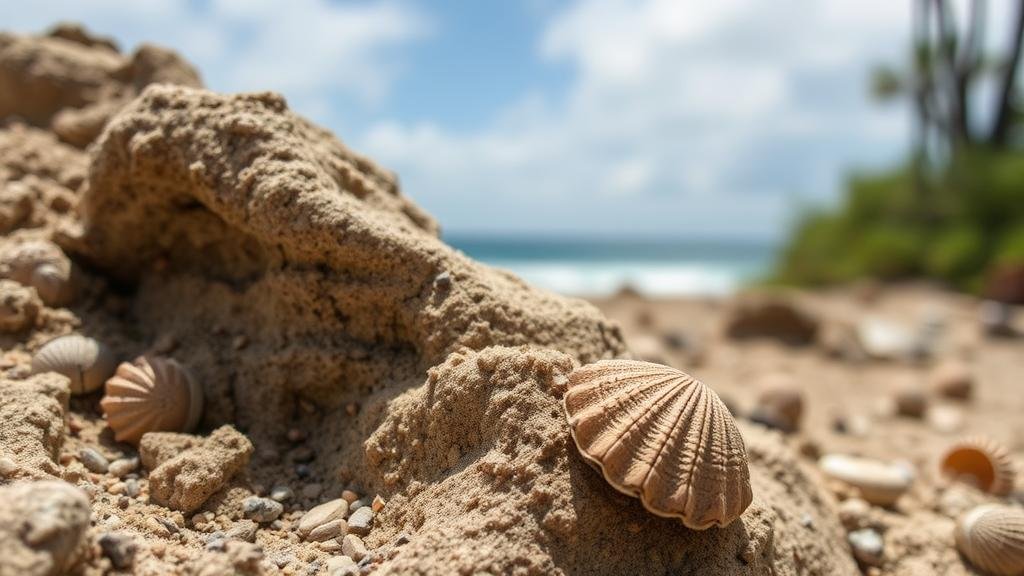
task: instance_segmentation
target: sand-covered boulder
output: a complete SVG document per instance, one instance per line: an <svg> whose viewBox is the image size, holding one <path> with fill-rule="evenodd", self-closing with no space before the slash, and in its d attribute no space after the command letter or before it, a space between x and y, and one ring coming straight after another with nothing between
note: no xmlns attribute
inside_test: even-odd
<svg viewBox="0 0 1024 576"><path fill-rule="evenodd" d="M457 348L528 344L557 348L585 362L625 352L618 328L587 304L539 291L510 275L481 266L441 242L434 221L399 192L394 176L348 149L329 134L288 111L283 98L272 93L224 96L201 90L156 85L114 119L98 142L82 204L84 234L77 244L78 254L112 275L139 285L135 309L142 332L152 339L171 334L180 345L174 354L193 369L206 388L208 423L236 422L244 429L282 428L301 396L328 409L421 379L425 371Z"/></svg>
<svg viewBox="0 0 1024 576"><path fill-rule="evenodd" d="M96 143L81 205L83 233L66 244L81 259L134 288L134 314L140 339L175 341L174 356L191 369L206 393L205 427L232 422L255 442L260 469L291 473L275 450L262 457L259 450L294 425L309 431L310 450L299 460L335 493L348 484L386 495L389 500L366 539L370 548L408 539L399 553L380 558L379 573L751 573L854 574L829 496L816 486L777 436L746 427L755 499L747 514L726 529L697 532L645 512L638 502L615 491L576 454L560 406L566 375L581 363L627 354L619 329L588 304L537 290L511 275L474 262L441 242L435 222L399 191L395 177L288 110L282 97L269 93L228 96L173 86L152 86L112 120Z"/></svg>
<svg viewBox="0 0 1024 576"><path fill-rule="evenodd" d="M10 480L20 478L42 478L61 475L57 461L64 439L66 414L70 395L69 382L66 377L55 373L44 373L22 380L0 379L0 480Z"/></svg>
<svg viewBox="0 0 1024 576"><path fill-rule="evenodd" d="M91 514L88 497L80 490L63 481L20 482L0 488L0 576L54 576L67 573L81 554Z"/></svg>
<svg viewBox="0 0 1024 576"><path fill-rule="evenodd" d="M85 146L99 133L107 119L147 85L156 82L200 86L201 82L195 70L175 53L150 45L143 45L130 55L121 54L113 42L92 36L78 25L60 24L49 33L38 36L23 36L7 33L0 34L0 118L17 117L35 126L50 127L64 140L76 146Z"/></svg>

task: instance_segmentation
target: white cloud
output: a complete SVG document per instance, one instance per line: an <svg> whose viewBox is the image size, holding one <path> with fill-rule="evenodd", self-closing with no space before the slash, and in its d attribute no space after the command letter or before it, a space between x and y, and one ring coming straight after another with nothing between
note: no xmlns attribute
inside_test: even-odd
<svg viewBox="0 0 1024 576"><path fill-rule="evenodd" d="M491 124L466 132L452 132L434 123L380 123L361 139L362 148L402 175L406 189L453 230L568 231L778 235L799 198L833 197L845 170L859 164L893 161L903 148L906 119L902 109L880 109L866 97L870 65L904 58L909 30L909 8L905 3L855 0L704 1L698 0L579 0L555 16L548 24L537 51L542 59L573 70L567 93L547 101L533 93Z"/></svg>
<svg viewBox="0 0 1024 576"><path fill-rule="evenodd" d="M333 119L338 96L353 97L364 105L374 106L386 97L403 64L398 49L431 33L432 25L428 18L408 5L395 2L359 3L340 3L329 0L289 0L286 4L269 0L211 0L203 4L173 0L122 1L118 0L33 0L29 2L0 0L4 28L33 33L51 26L55 18L82 22L94 32L114 35L127 50L143 40L174 48L199 68L208 86L221 91L277 90L285 94L293 108L327 124Z"/></svg>

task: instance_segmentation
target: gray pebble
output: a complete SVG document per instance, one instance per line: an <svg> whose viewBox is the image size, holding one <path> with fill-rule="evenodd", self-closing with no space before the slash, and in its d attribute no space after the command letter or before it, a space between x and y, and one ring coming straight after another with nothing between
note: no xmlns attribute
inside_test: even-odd
<svg viewBox="0 0 1024 576"><path fill-rule="evenodd" d="M262 523L271 522L277 519L283 512L283 505L278 501L268 498L262 498L253 496L245 499L242 504L243 510L243 514L246 518Z"/></svg>
<svg viewBox="0 0 1024 576"><path fill-rule="evenodd" d="M884 548L883 540L880 534L873 529L867 528L865 529L855 530L848 535L848 539L856 559L862 564L866 566L880 566L882 563Z"/></svg>
<svg viewBox="0 0 1024 576"><path fill-rule="evenodd" d="M137 546L132 537L126 534L116 533L106 533L99 538L99 544L105 556L110 559L113 566L118 569L126 569L132 565L137 550Z"/></svg>
<svg viewBox="0 0 1024 576"><path fill-rule="evenodd" d="M322 485L318 483L312 483L307 485L302 488L302 493L303 497L312 500L314 500L319 497L322 492Z"/></svg>
<svg viewBox="0 0 1024 576"><path fill-rule="evenodd" d="M138 496L140 494L141 488L138 480L133 479L129 479L124 482L125 486L125 494L128 496L133 498Z"/></svg>
<svg viewBox="0 0 1024 576"><path fill-rule="evenodd" d="M312 475L312 471L309 465L305 464L298 464L295 468L296 475L300 478L306 479Z"/></svg>
<svg viewBox="0 0 1024 576"><path fill-rule="evenodd" d="M241 520L234 525L225 535L227 539L234 539L249 542L254 542L258 528L258 526L253 520Z"/></svg>
<svg viewBox="0 0 1024 576"><path fill-rule="evenodd" d="M79 453L79 459L86 468L90 471L98 474L102 474L107 472L109 468L109 462L104 456L94 449L88 448L83 448Z"/></svg>
<svg viewBox="0 0 1024 576"><path fill-rule="evenodd" d="M311 541L321 542L333 538L345 535L347 528L345 519L338 519L329 521L318 526L311 530L307 535L307 539Z"/></svg>
<svg viewBox="0 0 1024 576"><path fill-rule="evenodd" d="M374 515L370 506L364 506L355 510L348 518L348 524L349 532L362 536L364 536L368 534L372 525Z"/></svg>
<svg viewBox="0 0 1024 576"><path fill-rule="evenodd" d="M139 460L136 456L132 458L123 458L113 461L109 466L109 472L120 479L137 469L139 465Z"/></svg>
<svg viewBox="0 0 1024 576"><path fill-rule="evenodd" d="M370 500L366 498L360 498L350 503L349 509L353 511L357 510L363 507L371 506Z"/></svg>
<svg viewBox="0 0 1024 576"><path fill-rule="evenodd" d="M309 446L300 446L292 451L291 457L294 462L301 463L307 463L311 461L315 458L315 452Z"/></svg>
<svg viewBox="0 0 1024 576"><path fill-rule="evenodd" d="M358 573L358 568L355 562L350 557L344 556L336 556L328 559L326 566L328 576L353 576Z"/></svg>
<svg viewBox="0 0 1024 576"><path fill-rule="evenodd" d="M401 546L406 544L411 541L411 537L407 532L402 532L396 537L395 546Z"/></svg>
<svg viewBox="0 0 1024 576"><path fill-rule="evenodd" d="M279 502L284 502L290 500L294 497L294 492L290 487L283 485L273 486L269 496L272 499Z"/></svg>
<svg viewBox="0 0 1024 576"><path fill-rule="evenodd" d="M178 526L172 521L168 519L158 516L154 516L155 520L165 528L171 534L176 534L180 531Z"/></svg>

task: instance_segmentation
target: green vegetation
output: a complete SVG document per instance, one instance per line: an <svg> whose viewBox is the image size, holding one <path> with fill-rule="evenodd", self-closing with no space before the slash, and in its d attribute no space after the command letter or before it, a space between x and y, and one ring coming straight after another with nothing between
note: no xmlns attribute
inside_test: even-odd
<svg viewBox="0 0 1024 576"><path fill-rule="evenodd" d="M1013 24L1011 41L1004 55L981 55L985 1L972 1L963 33L952 20L953 15L946 0L915 0L914 47L909 70L879 69L872 87L876 96L883 99L905 97L913 107L916 128L911 157L904 165L885 173L856 175L849 180L845 196L836 210L805 213L778 260L775 279L785 283L822 284L843 282L866 276L887 279L926 277L942 280L957 288L972 291L980 290L987 272L997 266L1024 266L1024 154L1022 102L1018 100L1017 76L1024 33L1024 2L1016 5L1017 13L1005 19ZM973 101L986 93L974 89L980 82L996 88L993 103Z"/></svg>

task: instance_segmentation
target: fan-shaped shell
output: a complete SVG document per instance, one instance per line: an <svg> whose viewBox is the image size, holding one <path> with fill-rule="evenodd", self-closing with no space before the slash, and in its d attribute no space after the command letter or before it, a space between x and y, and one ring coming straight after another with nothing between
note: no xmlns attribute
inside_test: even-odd
<svg viewBox="0 0 1024 576"><path fill-rule="evenodd" d="M106 395L101 401L101 405L117 441L137 444L144 433L155 431L191 431L198 425L203 405L202 389L183 366L174 360L155 356L142 356L129 363L121 363L115 375L106 382Z"/></svg>
<svg viewBox="0 0 1024 576"><path fill-rule="evenodd" d="M685 373L662 365L630 360L604 360L577 369L571 375L563 402L572 436L584 458L597 467L611 485L621 492L639 498L647 510L659 516L680 518L686 526L696 529L727 525L740 516L752 501L747 459L742 438L728 410L712 389Z"/></svg>
<svg viewBox="0 0 1024 576"><path fill-rule="evenodd" d="M986 504L974 508L961 516L958 520L954 535L958 549L972 564L988 573L999 576L1017 576L1024 575L1024 510L995 504Z"/></svg>
<svg viewBox="0 0 1024 576"><path fill-rule="evenodd" d="M32 359L32 373L56 372L67 376L70 380L71 393L76 395L88 393L100 388L103 384L115 371L116 359L110 350L95 339L73 334L59 337L50 341L40 348Z"/></svg>
<svg viewBox="0 0 1024 576"><path fill-rule="evenodd" d="M1015 469L1008 450L994 441L986 438L969 438L959 441L949 448L941 459L940 468L944 475L953 479L967 482L975 485L980 489L995 495L1002 496L1009 494L1013 490L1015 478Z"/></svg>

